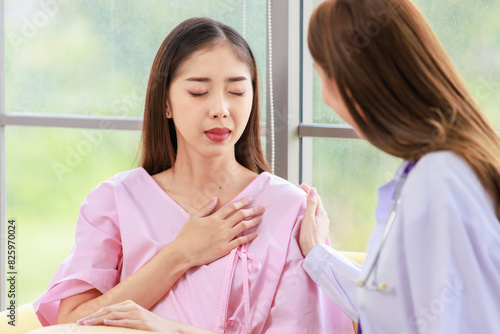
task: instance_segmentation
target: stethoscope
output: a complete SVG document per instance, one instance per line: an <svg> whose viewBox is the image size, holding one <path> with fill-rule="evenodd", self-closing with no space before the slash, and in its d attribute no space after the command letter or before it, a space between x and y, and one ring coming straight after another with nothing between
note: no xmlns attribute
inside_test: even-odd
<svg viewBox="0 0 500 334"><path fill-rule="evenodd" d="M387 283L383 281L377 283L376 273L376 269L381 251L383 248L395 219L397 212L398 207L401 201L400 197L402 188L405 181L409 173L414 166L416 162L411 162L406 166L402 175L397 185L391 204L390 213L380 242L374 259L367 273L364 278L359 278L356 282L357 287L363 287L371 290L383 292L387 290ZM370 280L370 284L368 284L369 278L373 275L372 280Z"/></svg>

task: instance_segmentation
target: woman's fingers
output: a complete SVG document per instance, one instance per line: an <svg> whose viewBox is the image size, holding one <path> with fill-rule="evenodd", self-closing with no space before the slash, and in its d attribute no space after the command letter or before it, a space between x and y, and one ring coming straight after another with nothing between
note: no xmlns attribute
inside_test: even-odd
<svg viewBox="0 0 500 334"><path fill-rule="evenodd" d="M247 197L240 200L230 204L220 210L217 214L221 219L225 219L233 214L237 211L247 206L254 201L252 197Z"/></svg>
<svg viewBox="0 0 500 334"><path fill-rule="evenodd" d="M255 239L258 235L257 231L249 234L236 238L229 243L229 244L230 249L233 249L237 247L247 243Z"/></svg>
<svg viewBox="0 0 500 334"><path fill-rule="evenodd" d="M238 239L238 235L247 230L258 225L262 220L261 216L265 209L264 207L258 207L246 208L253 202L252 198L248 197L230 204L215 213L202 217L197 217L194 215L188 220L177 236L175 242L181 253L185 254L188 261L192 262L192 266L196 266L206 264L226 255L235 247L234 244L241 243L246 240L253 240L254 235L250 238ZM213 209L209 204L198 213L202 215ZM238 242L232 242L237 238Z"/></svg>
<svg viewBox="0 0 500 334"><path fill-rule="evenodd" d="M327 223L328 227L330 223L330 222L327 215L326 210L325 210L320 196L316 193L317 204L316 211L317 223ZM320 220L322 221L317 221Z"/></svg>
<svg viewBox="0 0 500 334"><path fill-rule="evenodd" d="M87 325L94 325L101 324L104 318L112 319L121 318L124 314L128 313L132 309L138 305L133 302L128 300L126 301L109 306L105 307L94 313L77 321L78 324Z"/></svg>
<svg viewBox="0 0 500 334"><path fill-rule="evenodd" d="M311 188L308 193L307 202L307 207L304 216L308 218L307 222L313 224L317 223L316 222L316 213L318 209L318 198L317 193L315 188Z"/></svg>
<svg viewBox="0 0 500 334"><path fill-rule="evenodd" d="M181 332L182 324L178 322L165 319L140 306L132 301L129 300L124 302L106 307L91 315L83 319L83 322L78 321L79 324L84 325L101 325L119 327L158 332L169 332L176 333Z"/></svg>
<svg viewBox="0 0 500 334"><path fill-rule="evenodd" d="M299 245L304 258L318 243L324 243L328 236L328 225L325 224L328 219L325 211L323 216L324 209L318 204L320 200L315 189L313 188L308 192L307 202L307 206L301 225L299 239ZM320 217L316 214L320 212Z"/></svg>
<svg viewBox="0 0 500 334"><path fill-rule="evenodd" d="M141 330L146 330L148 329L145 324L144 321L139 320L123 319L103 319L103 324L107 326L127 328Z"/></svg>
<svg viewBox="0 0 500 334"><path fill-rule="evenodd" d="M114 311L109 310L108 308L104 308L101 312L96 313L85 318L81 319L76 324L89 326L100 325L104 324L104 320L107 319L119 319L123 318L123 317L126 312Z"/></svg>
<svg viewBox="0 0 500 334"><path fill-rule="evenodd" d="M109 310L106 306L98 311L83 318L77 321L77 323L82 325L88 323L89 323L94 319L99 318L108 314L109 312Z"/></svg>
<svg viewBox="0 0 500 334"><path fill-rule="evenodd" d="M232 227L241 222L245 222L262 215L265 211L265 207L261 206L251 208L247 209L242 209L237 212L232 216L227 219L229 226Z"/></svg>
<svg viewBox="0 0 500 334"><path fill-rule="evenodd" d="M252 217L261 214L265 211L265 207L258 207L247 209L243 209L253 202L253 197L247 197L240 200L230 204L220 210L213 215L222 220L230 220L232 222L232 226L238 222ZM206 217L212 214L214 208L217 202L217 198L213 197L202 209L192 216L195 218L199 218Z"/></svg>
<svg viewBox="0 0 500 334"><path fill-rule="evenodd" d="M82 319L77 322L79 325L92 326L100 325L115 326L138 329L146 329L145 325L140 316L141 307L132 301L128 300L123 302L102 308L101 310Z"/></svg>
<svg viewBox="0 0 500 334"><path fill-rule="evenodd" d="M258 216L253 218L249 220L245 220L241 221L234 226L232 230L234 235L236 236L245 231L256 226L262 222L262 216Z"/></svg>
<svg viewBox="0 0 500 334"><path fill-rule="evenodd" d="M206 217L212 213L217 203L218 199L215 197L214 197L204 206L196 213L193 216L193 217L198 218Z"/></svg>
<svg viewBox="0 0 500 334"><path fill-rule="evenodd" d="M298 187L300 188L306 192L307 193L309 193L310 189L311 191L311 186L310 188L307 184L303 183Z"/></svg>

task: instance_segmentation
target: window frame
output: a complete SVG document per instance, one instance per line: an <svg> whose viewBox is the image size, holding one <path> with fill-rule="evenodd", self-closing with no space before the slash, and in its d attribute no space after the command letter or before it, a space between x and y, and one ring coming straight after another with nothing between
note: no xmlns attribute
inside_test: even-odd
<svg viewBox="0 0 500 334"><path fill-rule="evenodd" d="M274 106L270 107L270 98L266 102L266 121L271 119L271 109L275 112L274 126L276 130L275 137L275 174L288 180L293 183L312 183L312 141L307 138L324 137L338 139L359 139L353 128L346 125L314 124L312 120L313 100L313 62L308 50L304 43L307 39L307 25L313 10L313 1L302 0L298 1L277 0L272 2L271 10L272 34L272 59L280 59L280 66L278 71L269 69L269 62L267 63L268 73L272 73L272 84L268 74L267 81L267 87L284 87L280 90L273 89L273 101ZM271 147L271 139L272 131L270 122L266 123L267 147ZM266 153L268 161L273 160L269 148ZM289 15L282 15L283 11Z"/></svg>

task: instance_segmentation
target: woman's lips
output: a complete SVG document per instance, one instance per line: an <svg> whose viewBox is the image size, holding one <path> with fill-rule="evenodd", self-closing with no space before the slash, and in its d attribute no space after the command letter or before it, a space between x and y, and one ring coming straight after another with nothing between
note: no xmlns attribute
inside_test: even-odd
<svg viewBox="0 0 500 334"><path fill-rule="evenodd" d="M231 132L232 131L227 128L212 128L212 129L205 131L205 135L211 140L215 142L224 142L229 136Z"/></svg>

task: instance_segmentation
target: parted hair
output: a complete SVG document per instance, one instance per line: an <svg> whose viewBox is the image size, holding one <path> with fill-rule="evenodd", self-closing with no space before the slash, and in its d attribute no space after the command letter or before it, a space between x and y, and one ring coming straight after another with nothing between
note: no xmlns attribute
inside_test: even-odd
<svg viewBox="0 0 500 334"><path fill-rule="evenodd" d="M496 215L500 220L500 140L460 77L441 44L417 7L408 0L327 0L316 8L310 21L308 35L308 46L315 62L338 87L340 95L354 121L367 140L380 149L394 156L409 160L416 161L429 152L447 150L455 152L469 164L494 202Z"/></svg>
<svg viewBox="0 0 500 334"><path fill-rule="evenodd" d="M258 73L255 58L248 44L242 36L229 26L208 18L192 18L184 21L175 27L164 40L160 46L152 65L146 95L142 135L142 155L140 165L151 175L164 171L172 167L175 163L177 150L177 141L175 125L173 119L166 117L166 109L170 86L174 79L180 67L194 52L213 47L221 43L226 43L231 46L238 58L249 66L253 91L253 100L251 112L247 125L242 135L235 145L235 156L237 161L246 168L257 173L271 171L261 149L259 121L260 117Z"/></svg>

